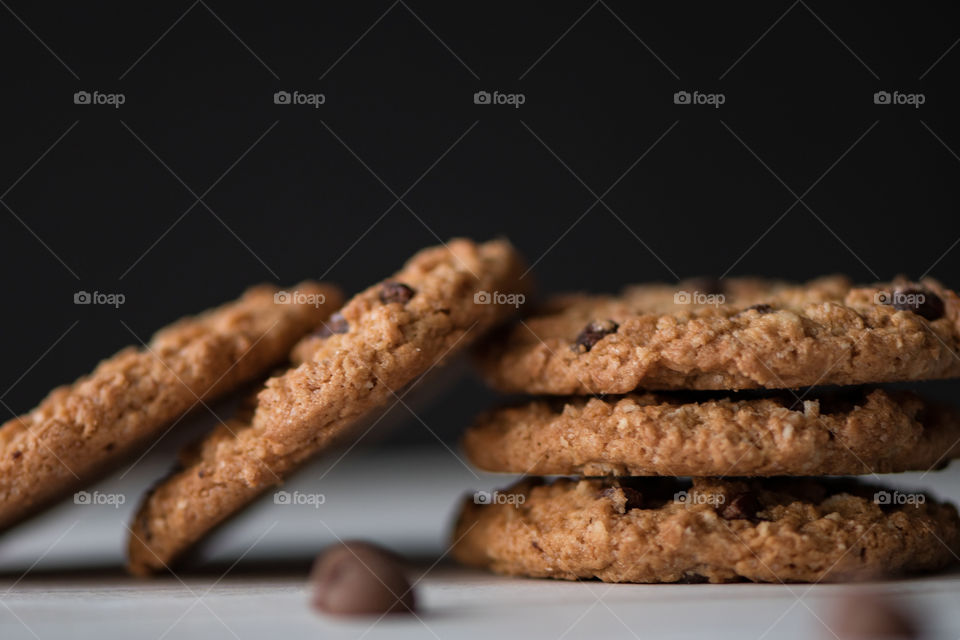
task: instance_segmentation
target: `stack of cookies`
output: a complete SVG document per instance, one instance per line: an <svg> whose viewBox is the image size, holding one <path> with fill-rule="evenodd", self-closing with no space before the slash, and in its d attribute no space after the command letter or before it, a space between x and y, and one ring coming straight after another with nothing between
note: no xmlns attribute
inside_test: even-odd
<svg viewBox="0 0 960 640"><path fill-rule="evenodd" d="M734 279L630 287L619 296L569 295L550 300L541 312L487 343L479 358L491 384L505 392L538 394L533 400L482 415L464 436L464 447L473 464L485 470L561 478L528 477L506 491L466 498L455 528L453 553L461 562L512 575L626 582L811 582L861 579L940 569L960 555L960 519L955 508L921 493L886 488L848 477L941 468L960 453L960 414L911 392L877 384L960 376L960 297L931 279L856 286L838 275L800 285L756 279Z"/></svg>

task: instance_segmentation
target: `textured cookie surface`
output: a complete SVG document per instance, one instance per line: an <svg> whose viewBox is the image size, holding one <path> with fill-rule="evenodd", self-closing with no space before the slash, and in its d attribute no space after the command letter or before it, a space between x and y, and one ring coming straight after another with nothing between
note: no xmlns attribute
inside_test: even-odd
<svg viewBox="0 0 960 640"><path fill-rule="evenodd" d="M322 323L343 302L339 289L306 281L285 295L273 286L252 287L240 299L191 318L183 319L157 332L145 348L129 348L100 363L92 374L53 391L35 410L0 426L0 530L35 510L105 472L165 426L195 406L260 377L286 358L292 345Z"/></svg>
<svg viewBox="0 0 960 640"><path fill-rule="evenodd" d="M164 567L208 531L270 487L278 484L305 460L329 446L361 418L394 398L395 393L514 312L515 306L485 303L481 292L521 293L523 265L512 247L503 240L478 245L467 240L453 240L446 246L421 251L390 279L357 295L315 336L307 338L293 350L298 366L268 381L260 393L250 421L230 423L229 428L220 427L196 449L184 455L183 468L161 484L146 498L133 522L129 546L129 568L139 575Z"/></svg>
<svg viewBox="0 0 960 640"><path fill-rule="evenodd" d="M671 479L631 479L629 487L612 481L561 479L544 486L527 480L479 505L472 496L465 501L453 535L453 556L461 562L510 575L572 579L598 578L607 582L751 581L770 582L808 582L870 579L942 568L955 562L960 546L960 520L953 505L939 504L923 494L903 493L856 483L806 479L722 480L695 478L691 487Z"/></svg>
<svg viewBox="0 0 960 640"><path fill-rule="evenodd" d="M798 285L755 279L736 278L713 282L685 281L676 286L646 285L629 288L619 296L566 295L555 299L540 313L483 346L480 361L491 384L505 391L552 394L623 394L634 390L784 388L833 384L844 385L960 376L960 298L930 278L918 283L900 281L855 288L845 277L833 276Z"/></svg>
<svg viewBox="0 0 960 640"><path fill-rule="evenodd" d="M787 393L737 399L718 393L656 394L537 400L525 405L500 409L482 415L464 436L463 447L470 460L483 470L540 475L632 476L652 475L695 476L847 475L915 470L928 471L960 455L960 414L954 409L930 404L914 394L880 389L858 389L833 392L810 392L800 401Z"/></svg>

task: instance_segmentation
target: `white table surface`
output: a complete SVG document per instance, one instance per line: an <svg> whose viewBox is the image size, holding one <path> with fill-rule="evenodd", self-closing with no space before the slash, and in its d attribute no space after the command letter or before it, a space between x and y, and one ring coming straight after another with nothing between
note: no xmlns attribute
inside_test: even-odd
<svg viewBox="0 0 960 640"><path fill-rule="evenodd" d="M121 570L125 524L142 490L165 471L173 441L120 477L119 473L97 485L96 491L125 495L123 506L63 504L0 538L0 638L182 638L418 637L461 638L521 637L566 638L631 637L712 638L833 638L820 620L828 621L838 596L855 587L840 585L616 585L503 578L461 568L444 560L432 565L445 553L453 508L464 491L508 485L510 476L475 474L441 444L422 450L352 450L339 463L334 456L300 474L283 489L325 495L322 506L276 505L269 496L210 537L198 557L199 568L146 581L129 578ZM309 608L305 567L322 547L338 539L364 538L419 559L417 593L422 609L419 618L402 616L344 621L319 616ZM893 595L925 619L934 637L960 638L960 572L860 586ZM904 488L923 487L946 499L960 500L960 464L943 471L885 478L886 483Z"/></svg>

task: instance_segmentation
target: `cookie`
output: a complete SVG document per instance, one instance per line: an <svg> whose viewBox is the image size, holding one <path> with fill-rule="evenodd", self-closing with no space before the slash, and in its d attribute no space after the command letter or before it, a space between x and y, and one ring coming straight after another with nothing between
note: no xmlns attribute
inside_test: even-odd
<svg viewBox="0 0 960 640"><path fill-rule="evenodd" d="M479 361L492 385L504 391L549 394L624 394L639 388L650 390L689 389L722 390L856 384L952 377L960 374L960 298L931 278L915 284L904 280L855 288L846 277L832 276L798 285L757 279L735 278L718 281L685 281L676 286L645 285L628 288L620 296L568 295L551 300L543 311L483 346Z"/></svg>
<svg viewBox="0 0 960 640"><path fill-rule="evenodd" d="M269 488L276 485L309 458L329 447L336 439L346 437L357 421L389 402L399 390L515 312L515 306L494 303L499 297L481 293L520 294L523 290L521 260L506 240L477 244L463 239L419 252L393 277L358 294L315 336L307 338L294 351L301 364L267 382L260 394L250 421L219 428L184 460L183 469L161 483L144 501L131 526L128 566L133 573L142 574L165 567L207 532Z"/></svg>
<svg viewBox="0 0 960 640"><path fill-rule="evenodd" d="M747 394L747 398L715 393L655 394L540 400L521 406L503 408L482 415L464 436L463 447L472 464L488 471L544 475L619 476L665 475L690 476L854 475L932 469L960 455L960 414L955 408L929 404L913 393L872 389L854 389L812 393L799 402L789 394Z"/></svg>
<svg viewBox="0 0 960 640"><path fill-rule="evenodd" d="M810 582L872 579L943 568L955 562L960 548L960 519L954 506L938 503L924 494L904 493L849 481L802 479L724 480L694 477L691 485L673 479L645 478L620 481L560 479L549 485L527 480L503 492L465 500L453 536L453 556L463 563L510 575L645 583L704 581Z"/></svg>
<svg viewBox="0 0 960 640"><path fill-rule="evenodd" d="M0 429L0 530L8 527L30 513L110 470L170 423L203 401L211 400L261 376L286 359L293 344L320 325L343 301L336 287L307 282L286 293L267 285L251 288L240 299L191 318L183 319L157 332L145 348L130 347L101 362L91 374L50 393L35 410L6 422Z"/></svg>

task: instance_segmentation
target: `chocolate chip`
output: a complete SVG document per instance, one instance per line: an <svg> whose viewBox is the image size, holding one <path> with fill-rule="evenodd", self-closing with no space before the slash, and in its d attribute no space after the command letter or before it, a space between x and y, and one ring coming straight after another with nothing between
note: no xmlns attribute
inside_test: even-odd
<svg viewBox="0 0 960 640"><path fill-rule="evenodd" d="M349 541L329 547L315 562L311 575L313 587L312 603L315 608L326 613L342 615L375 615L379 614L413 612L415 608L415 598L410 584L404 575L395 556L387 550L362 541Z"/></svg>
<svg viewBox="0 0 960 640"><path fill-rule="evenodd" d="M571 347L574 352L580 353L590 351L594 345L606 336L614 333L618 330L619 326L614 320L591 321L575 339L575 343Z"/></svg>
<svg viewBox="0 0 960 640"><path fill-rule="evenodd" d="M756 495L752 492L748 491L734 496L728 503L721 506L719 510L721 517L727 520L745 519L750 520L754 519L757 513L760 509L760 505Z"/></svg>
<svg viewBox="0 0 960 640"><path fill-rule="evenodd" d="M743 310L743 312L753 310L762 315L768 314L774 312L774 308L768 304L756 304L748 307Z"/></svg>
<svg viewBox="0 0 960 640"><path fill-rule="evenodd" d="M21 457L22 456L22 452L18 450L17 450L12 453L12 457L13 459L17 459Z"/></svg>
<svg viewBox="0 0 960 640"><path fill-rule="evenodd" d="M402 283L391 281L387 281L382 284L379 296L383 304L397 303L404 304L410 300L415 294L414 289Z"/></svg>
<svg viewBox="0 0 960 640"><path fill-rule="evenodd" d="M918 623L916 612L907 607L903 599L898 600L888 596L863 592L849 592L842 595L828 616L829 627L833 635L844 640L890 638L905 640L926 636Z"/></svg>
<svg viewBox="0 0 960 640"><path fill-rule="evenodd" d="M930 321L936 320L943 317L945 312L945 306L941 298L931 291L923 287L917 286L898 287L891 293L882 293L879 297L881 303L889 305L898 310L913 312Z"/></svg>
<svg viewBox="0 0 960 640"><path fill-rule="evenodd" d="M725 287L722 281L718 278L710 276L703 276L688 279L682 284L689 289L705 295L715 295L725 293Z"/></svg>
<svg viewBox="0 0 960 640"><path fill-rule="evenodd" d="M349 332L349 325L341 313L337 312L330 316L327 322L314 333L315 337L326 338L335 334L343 334Z"/></svg>

